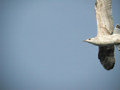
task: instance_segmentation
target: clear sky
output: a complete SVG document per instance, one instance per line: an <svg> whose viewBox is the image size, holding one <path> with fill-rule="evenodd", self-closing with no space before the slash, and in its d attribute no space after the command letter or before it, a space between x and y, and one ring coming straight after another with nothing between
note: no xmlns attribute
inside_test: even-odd
<svg viewBox="0 0 120 90"><path fill-rule="evenodd" d="M120 88L120 55L119 57L120 52L116 50L115 54L116 62L114 69L108 71L103 68L98 59L98 47L82 42L87 38L96 36L97 31L96 20L94 9L94 5L96 0L1 0L0 3L0 30L1 50L0 54L1 54L0 83L1 90L119 90ZM120 24L120 0L113 0L112 3L114 27L117 23Z"/></svg>

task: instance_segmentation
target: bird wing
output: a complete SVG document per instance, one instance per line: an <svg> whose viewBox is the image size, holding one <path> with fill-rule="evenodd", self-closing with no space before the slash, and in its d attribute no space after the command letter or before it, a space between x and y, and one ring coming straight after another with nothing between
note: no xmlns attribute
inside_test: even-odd
<svg viewBox="0 0 120 90"><path fill-rule="evenodd" d="M114 44L113 46L109 46L99 47L99 49L98 58L99 58L101 63L105 69L109 70L113 68L115 63L114 52Z"/></svg>
<svg viewBox="0 0 120 90"><path fill-rule="evenodd" d="M112 11L111 4L111 0L96 0L95 7L95 11L97 22L97 36L110 35L113 33L113 24Z"/></svg>
<svg viewBox="0 0 120 90"><path fill-rule="evenodd" d="M113 32L113 24L112 11L111 4L111 0L97 0L95 4L95 11L97 22L97 37L101 37L105 35L111 35ZM101 63L105 69L109 70L113 68L115 63L114 52L114 45L110 46L106 46L100 47L99 48L98 58L99 58Z"/></svg>

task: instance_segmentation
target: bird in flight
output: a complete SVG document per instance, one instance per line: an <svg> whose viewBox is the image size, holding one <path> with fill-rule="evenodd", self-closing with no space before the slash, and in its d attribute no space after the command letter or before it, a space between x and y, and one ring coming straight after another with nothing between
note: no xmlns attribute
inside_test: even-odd
<svg viewBox="0 0 120 90"><path fill-rule="evenodd" d="M113 68L115 63L114 50L114 45L116 46L119 51L120 51L120 26L118 25L116 25L114 31L113 28L113 21L112 14L111 1L113 0L96 0L95 7L95 12L97 23L97 36L93 38L90 38L84 41L87 42L91 44L95 45L99 47L98 57L101 63L106 70L109 70Z"/></svg>

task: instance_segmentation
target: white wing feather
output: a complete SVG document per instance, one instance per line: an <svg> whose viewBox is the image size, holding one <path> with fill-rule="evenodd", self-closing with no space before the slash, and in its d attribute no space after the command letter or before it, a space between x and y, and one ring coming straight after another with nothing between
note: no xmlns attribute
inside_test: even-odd
<svg viewBox="0 0 120 90"><path fill-rule="evenodd" d="M97 26L98 32L97 34L98 36L109 35L113 33L113 24L112 11L111 4L111 0L97 0L95 6L95 10L97 22Z"/></svg>

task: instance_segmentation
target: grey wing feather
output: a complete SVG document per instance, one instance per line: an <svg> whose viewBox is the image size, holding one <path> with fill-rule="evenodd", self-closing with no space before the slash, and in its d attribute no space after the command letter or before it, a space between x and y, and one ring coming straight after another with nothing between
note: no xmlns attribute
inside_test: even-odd
<svg viewBox="0 0 120 90"><path fill-rule="evenodd" d="M99 49L98 58L99 58L101 63L105 69L109 70L113 68L115 63L114 52L114 45L112 46L99 47Z"/></svg>
<svg viewBox="0 0 120 90"><path fill-rule="evenodd" d="M113 33L113 24L112 11L111 4L111 0L96 0L95 7L95 12L97 21L97 25L98 33L97 34L98 36L109 35Z"/></svg>

